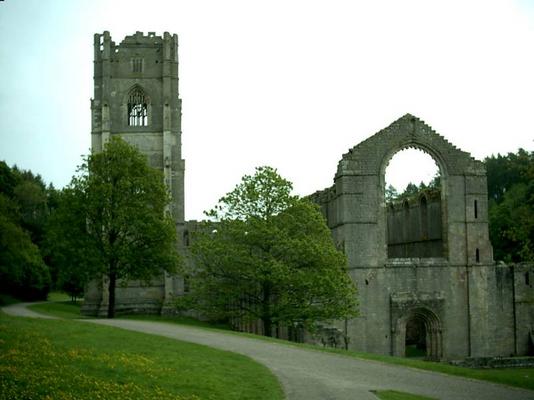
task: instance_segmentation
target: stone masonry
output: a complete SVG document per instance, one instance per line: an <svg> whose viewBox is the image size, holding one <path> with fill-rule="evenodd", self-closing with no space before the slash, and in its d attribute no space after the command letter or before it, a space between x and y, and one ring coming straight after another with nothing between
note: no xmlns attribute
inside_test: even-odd
<svg viewBox="0 0 534 400"><path fill-rule="evenodd" d="M163 171L165 182L172 196L171 211L176 224L178 236L182 237L184 229L184 173L185 165L181 152L181 100L178 93L178 37L165 32L162 38L149 31L148 36L140 32L126 37L118 46L111 38L108 31L94 35L94 97L91 101L92 125L92 152L99 152L112 135L119 135L146 155L150 166ZM147 286L138 281L117 284L117 312L141 312L158 313L169 304L175 292L182 290L183 282L182 278L163 275ZM103 282L92 282L87 291L82 312L95 315L105 315L107 300L107 292L102 290Z"/></svg>
<svg viewBox="0 0 534 400"><path fill-rule="evenodd" d="M526 354L534 322L532 285L525 285L524 272L517 277L518 266L509 267L494 262L488 234L487 185L484 165L451 144L422 121L408 114L348 151L339 162L333 186L310 196L321 207L335 240L347 255L351 277L358 287L361 315L347 324L347 333L353 350L405 356L407 324L417 320L424 328L427 358L438 359ZM417 198L415 205L406 202L402 207L387 205L385 201L385 169L395 153L406 148L417 148L431 155L440 169L441 187L437 196Z"/></svg>
<svg viewBox="0 0 534 400"><path fill-rule="evenodd" d="M405 356L407 331L419 326L428 359L459 359L467 357L525 355L532 351L532 333L534 326L534 267L527 265L508 266L494 262L488 234L488 208L485 166L451 144L422 121L408 114L354 147L341 157L333 186L309 196L321 207L336 243L347 255L350 275L358 288L361 315L355 319L332 324L349 339L349 347L354 350ZM92 151L98 152L111 135L119 135L140 149L153 167L161 169L172 196L172 210L182 251L187 255L190 230L195 230L195 222L184 222L184 163L181 153L181 101L178 95L178 37L165 32L163 37L139 32L126 38L117 46L107 31L94 37L94 97L91 101L92 119ZM420 149L433 157L439 167L441 188L401 204L387 205L385 199L385 169L395 153L408 147ZM117 285L117 312L171 313L173 299L188 289L182 277L162 275L147 286L138 281ZM104 315L107 308L107 294L101 281L89 284L82 312L88 315Z"/></svg>

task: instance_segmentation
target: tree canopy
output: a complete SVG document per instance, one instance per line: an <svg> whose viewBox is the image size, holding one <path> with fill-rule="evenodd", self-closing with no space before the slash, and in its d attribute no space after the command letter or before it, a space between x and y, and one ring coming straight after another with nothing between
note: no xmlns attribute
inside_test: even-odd
<svg viewBox="0 0 534 400"><path fill-rule="evenodd" d="M499 154L485 159L487 171L489 206L489 221L490 237L494 250L494 259L509 262L528 261L534 261L534 153L519 149L517 153L509 153L504 156Z"/></svg>
<svg viewBox="0 0 534 400"><path fill-rule="evenodd" d="M50 272L42 257L39 247L41 245L45 224L49 214L48 193L55 190L53 188L47 189L39 175L35 175L29 171L21 171L15 166L11 168L4 162L0 160L0 292L7 293L25 300L45 299L51 284Z"/></svg>
<svg viewBox="0 0 534 400"><path fill-rule="evenodd" d="M273 326L310 327L320 321L347 318L356 314L356 289L347 273L345 255L335 248L331 235L323 217L316 206L308 201L291 195L292 184L279 176L276 170L270 167L258 167L254 176L246 175L233 191L221 198L218 205L207 214L212 218L194 238L192 248L195 264L191 272L191 296L194 306L211 318L245 322L261 320L264 334L271 337Z"/></svg>
<svg viewBox="0 0 534 400"><path fill-rule="evenodd" d="M51 221L48 239L52 257L61 267L60 279L65 283L83 283L89 279L97 279L104 275L108 281L109 298L108 317L115 317L115 289L118 280L141 279L147 281L163 270L173 272L180 261L176 251L176 235L174 222L166 208L170 200L160 172L148 166L145 156L118 137L112 137L102 152L87 156L79 171L60 197L59 206Z"/></svg>

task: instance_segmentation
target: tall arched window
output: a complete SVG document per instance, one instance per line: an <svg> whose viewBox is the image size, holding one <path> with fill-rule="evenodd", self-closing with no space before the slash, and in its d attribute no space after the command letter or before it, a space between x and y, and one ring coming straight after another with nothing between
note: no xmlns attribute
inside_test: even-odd
<svg viewBox="0 0 534 400"><path fill-rule="evenodd" d="M144 93L141 88L136 86L130 93L128 99L128 126L148 126L148 110L147 101Z"/></svg>
<svg viewBox="0 0 534 400"><path fill-rule="evenodd" d="M427 240L428 238L428 215L427 200L425 196L421 196L420 201L420 207L421 217L420 221L421 227L421 236L420 240Z"/></svg>

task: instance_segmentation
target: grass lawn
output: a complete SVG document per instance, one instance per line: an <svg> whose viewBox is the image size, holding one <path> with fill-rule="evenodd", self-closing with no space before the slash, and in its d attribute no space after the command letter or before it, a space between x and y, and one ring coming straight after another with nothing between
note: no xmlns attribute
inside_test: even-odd
<svg viewBox="0 0 534 400"><path fill-rule="evenodd" d="M415 395L403 392L387 390L385 391L372 391L379 399L384 400L435 400L432 398L423 396Z"/></svg>
<svg viewBox="0 0 534 400"><path fill-rule="evenodd" d="M47 300L53 302L63 302L70 301L71 299L71 297L65 293L61 292L50 292L47 297Z"/></svg>
<svg viewBox="0 0 534 400"><path fill-rule="evenodd" d="M221 333L240 335L256 339L274 342L289 346L305 347L317 351L325 351L347 356L376 361L420 369L429 370L442 373L487 381L534 390L534 368L481 369L462 368L443 363L432 362L414 359L348 351L340 349L324 348L313 345L301 344L245 333L223 330L205 322L198 321L192 318L182 317L161 317L152 315L150 316L125 316L120 318L148 320L189 325L221 331ZM36 311L42 311L59 317L65 309L63 303L34 305L30 307ZM67 307L67 318L80 318L79 311L79 305Z"/></svg>
<svg viewBox="0 0 534 400"><path fill-rule="evenodd" d="M81 301L72 302L68 300L66 301L59 301L47 303L34 304L29 306L28 308L34 311L55 316L60 318L71 319L79 319L86 318L80 314Z"/></svg>
<svg viewBox="0 0 534 400"><path fill-rule="evenodd" d="M284 397L279 383L267 368L244 356L165 338L69 320L45 320L10 317L0 312L0 400L37 399L172 399L176 400L221 399L254 399L276 400Z"/></svg>

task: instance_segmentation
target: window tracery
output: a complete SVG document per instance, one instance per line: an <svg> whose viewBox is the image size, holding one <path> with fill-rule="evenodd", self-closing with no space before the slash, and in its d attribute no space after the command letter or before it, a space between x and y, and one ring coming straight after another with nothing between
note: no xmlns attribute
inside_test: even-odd
<svg viewBox="0 0 534 400"><path fill-rule="evenodd" d="M148 107L146 98L144 93L141 88L137 87L130 92L128 100L128 126L148 126Z"/></svg>

